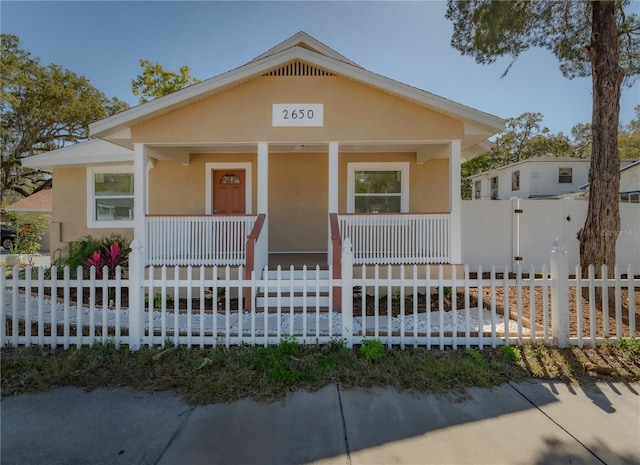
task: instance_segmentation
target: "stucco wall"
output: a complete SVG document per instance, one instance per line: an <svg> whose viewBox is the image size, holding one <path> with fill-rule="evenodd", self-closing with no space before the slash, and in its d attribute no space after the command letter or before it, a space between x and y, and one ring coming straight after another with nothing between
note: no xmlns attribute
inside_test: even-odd
<svg viewBox="0 0 640 465"><path fill-rule="evenodd" d="M256 154L191 154L188 166L172 161L158 161L149 173L149 214L185 214L200 215L205 214L206 196L211 194L206 192L205 180L207 172L206 163L251 163L252 169L252 179L247 181L252 182L252 211L247 214L256 214L257 194L256 190L257 178Z"/></svg>
<svg viewBox="0 0 640 465"><path fill-rule="evenodd" d="M449 212L449 206L448 183L449 175L448 159L433 159L421 164L416 164L416 153L344 153L339 155L339 213L347 212L347 171L349 163L378 162L409 162L410 170L410 176L409 181L410 191L409 211L414 212Z"/></svg>
<svg viewBox="0 0 640 465"><path fill-rule="evenodd" d="M328 195L328 153L295 152L291 153L269 153L269 239L271 251L321 251L327 248ZM247 162L252 165L252 214L256 213L257 197L257 163L255 154L191 154L189 166L183 166L173 161L158 161L149 174L150 197L149 202L151 214L189 214L200 215L205 213L205 200L208 195L205 188L206 163ZM448 181L448 159L435 159L417 165L415 153L341 153L339 157L338 208L340 213L347 212L347 188L348 164L355 162L408 162L410 169L410 198L409 207L411 212L444 212L449 210Z"/></svg>
<svg viewBox="0 0 640 465"><path fill-rule="evenodd" d="M302 142L325 141L419 140L440 140L463 139L464 129L461 122L429 110L416 104L338 76L279 77L260 77L218 94L144 122L132 128L133 142L230 142L287 141ZM272 127L272 107L273 103L324 103L324 127Z"/></svg>
<svg viewBox="0 0 640 465"><path fill-rule="evenodd" d="M132 240L133 232L131 228L108 229L104 228L87 228L87 199L86 168L56 168L53 175L55 184L53 199L52 227L54 231L50 236L50 246L51 254L60 248L64 253L69 242L77 241L88 235L95 237L107 236L113 233L118 233Z"/></svg>
<svg viewBox="0 0 640 465"><path fill-rule="evenodd" d="M380 141L386 145L395 141L418 143L431 140L443 141L464 138L464 128L461 122L408 101L351 80L336 76L272 76L256 78L207 98L141 123L131 128L132 142L183 145L236 143L244 146L258 142L326 144L335 140L342 144ZM328 184L328 154L324 153L269 153L269 231L271 251L310 251L327 250ZM174 161L158 160L149 172L149 214L201 215L207 213L206 163L250 163L252 171L251 184L251 215L257 212L257 153L197 154L193 153L187 166ZM417 165L415 153L339 153L339 212L347 212L347 167L349 162L410 162L410 212L444 212L449 210L448 181L448 159L433 159ZM56 195L54 199L54 222L60 223L60 242L76 241L86 235L101 236L113 230L86 228L86 171L79 168L56 169ZM324 127L272 127L272 107L273 103L322 103L324 107ZM131 238L132 229L115 230ZM60 245L52 244L52 251Z"/></svg>
<svg viewBox="0 0 640 465"><path fill-rule="evenodd" d="M328 217L328 154L294 153L291 154L270 154L269 169L269 247L271 252L296 251L327 251Z"/></svg>

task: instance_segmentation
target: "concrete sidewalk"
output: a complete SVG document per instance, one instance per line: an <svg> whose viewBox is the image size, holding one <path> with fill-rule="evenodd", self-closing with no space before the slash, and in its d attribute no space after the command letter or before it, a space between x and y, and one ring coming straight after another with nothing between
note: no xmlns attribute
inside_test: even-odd
<svg viewBox="0 0 640 465"><path fill-rule="evenodd" d="M79 465L128 464L188 465L195 464L528 464L640 464L640 386L618 383L577 386L544 382L529 382L488 389L471 388L464 397L458 394L413 396L389 389L343 390L332 384L315 393L297 392L280 402L264 404L249 400L191 408L172 393L147 394L126 389L112 390L99 389L88 393L76 388L66 388L47 393L6 398L1 401L1 461L2 465L57 464Z"/></svg>

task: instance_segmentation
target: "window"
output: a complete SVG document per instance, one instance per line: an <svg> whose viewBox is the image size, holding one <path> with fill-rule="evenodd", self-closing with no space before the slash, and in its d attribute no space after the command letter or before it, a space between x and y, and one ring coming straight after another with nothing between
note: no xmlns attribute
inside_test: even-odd
<svg viewBox="0 0 640 465"><path fill-rule="evenodd" d="M383 213L404 212L408 211L409 175L409 163L349 163L348 191L349 195L347 209L349 213Z"/></svg>
<svg viewBox="0 0 640 465"><path fill-rule="evenodd" d="M492 177L491 180L491 199L493 200L497 200L499 199L498 186L498 177Z"/></svg>
<svg viewBox="0 0 640 465"><path fill-rule="evenodd" d="M88 197L87 201L88 211L88 227L133 227L134 197L134 176L131 168L127 167L102 167L87 169L87 178Z"/></svg>
<svg viewBox="0 0 640 465"><path fill-rule="evenodd" d="M520 190L520 171L516 171L512 172L512 188L511 186L512 191L516 191Z"/></svg>
<svg viewBox="0 0 640 465"><path fill-rule="evenodd" d="M572 183L572 168L559 168L559 183Z"/></svg>
<svg viewBox="0 0 640 465"><path fill-rule="evenodd" d="M623 203L640 203L640 193L638 192L630 192L632 193L628 193L620 194L620 201Z"/></svg>
<svg viewBox="0 0 640 465"><path fill-rule="evenodd" d="M475 187L474 188L475 193L474 198L476 199L480 199L481 197L481 182L480 180L476 180L474 184Z"/></svg>

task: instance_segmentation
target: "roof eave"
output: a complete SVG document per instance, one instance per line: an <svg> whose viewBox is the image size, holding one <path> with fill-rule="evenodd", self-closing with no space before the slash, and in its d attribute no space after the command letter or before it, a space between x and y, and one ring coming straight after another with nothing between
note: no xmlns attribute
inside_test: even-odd
<svg viewBox="0 0 640 465"><path fill-rule="evenodd" d="M95 137L108 137L112 132L121 130L131 126L142 120L154 117L185 105L193 101L205 98L228 87L258 76L269 70L294 60L302 60L344 76L405 98L444 114L481 128L486 138L502 131L505 123L503 119L380 75L343 61L314 52L299 46L295 46L246 64L240 67L168 95L130 109L96 122L90 125L90 134Z"/></svg>
<svg viewBox="0 0 640 465"><path fill-rule="evenodd" d="M107 164L125 164L133 162L133 153L132 151L103 140L97 139L90 141L81 143L22 159L22 166L48 172L52 172L54 168L65 166L81 166Z"/></svg>

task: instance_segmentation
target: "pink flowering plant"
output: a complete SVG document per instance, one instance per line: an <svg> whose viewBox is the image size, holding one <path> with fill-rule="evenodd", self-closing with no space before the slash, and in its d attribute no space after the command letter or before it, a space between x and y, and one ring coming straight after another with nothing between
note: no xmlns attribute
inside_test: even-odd
<svg viewBox="0 0 640 465"><path fill-rule="evenodd" d="M96 268L96 279L102 279L103 277L104 267L107 266L108 278L111 279L115 278L115 272L117 267L120 263L120 246L118 242L114 242L109 245L105 244L98 250L94 251L91 257L87 260L87 264Z"/></svg>
<svg viewBox="0 0 640 465"><path fill-rule="evenodd" d="M131 251L128 240L119 234L113 234L100 238L95 238L91 236L86 236L81 240L70 244L68 252L65 257L56 262L61 273L63 266L69 266L73 275L80 266L85 279L89 277L90 267L96 267L96 277L102 280L104 272L103 269L107 266L107 277L111 279L115 278L115 271L119 265L124 273L128 268L128 255Z"/></svg>

